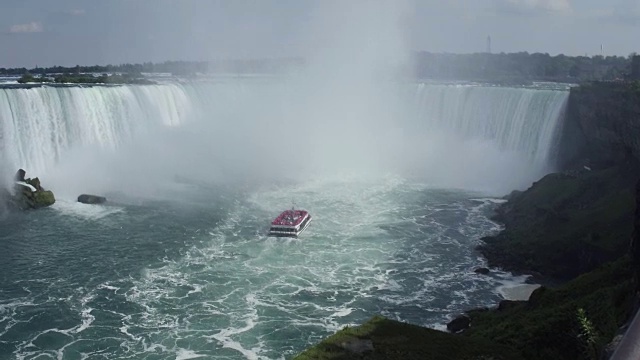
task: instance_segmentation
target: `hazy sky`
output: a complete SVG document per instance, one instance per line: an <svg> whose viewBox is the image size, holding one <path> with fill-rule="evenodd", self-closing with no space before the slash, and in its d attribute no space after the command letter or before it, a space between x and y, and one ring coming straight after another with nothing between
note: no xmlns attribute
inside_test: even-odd
<svg viewBox="0 0 640 360"><path fill-rule="evenodd" d="M627 55L632 52L640 52L640 0L405 0L401 10L374 14L367 8L374 1L339 0L88 0L1 0L0 5L0 67L107 64L112 63L176 60L202 60L222 58L301 56L318 51L317 35L325 30L336 36L351 29L333 29L331 17L351 16L350 24L371 21L371 17L390 16L399 29L397 41L407 50L424 50L434 52L470 53L485 51L487 34L492 37L492 52L547 52L553 55L560 53L571 55L599 54L602 43L605 55ZM381 34L356 33L353 46L367 45ZM397 0L388 0L382 10L401 3Z"/></svg>

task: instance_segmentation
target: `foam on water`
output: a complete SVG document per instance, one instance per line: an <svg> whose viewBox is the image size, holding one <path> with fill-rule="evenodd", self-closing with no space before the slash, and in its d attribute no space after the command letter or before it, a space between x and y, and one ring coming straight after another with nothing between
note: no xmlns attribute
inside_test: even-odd
<svg viewBox="0 0 640 360"><path fill-rule="evenodd" d="M80 219L95 220L99 220L114 214L120 213L124 211L124 207L110 205L96 204L86 204L71 200L58 198L52 207L54 209L66 215L75 217Z"/></svg>
<svg viewBox="0 0 640 360"><path fill-rule="evenodd" d="M346 136L359 135L376 141L343 147L332 126L345 120L333 113L309 114L297 102L295 84L231 80L227 83L206 83L80 88L0 89L1 154L13 166L25 165L55 191L58 200L52 209L15 216L0 226L0 236L7 251L0 255L0 269L7 278L0 291L0 353L19 358L233 358L268 359L289 357L346 325L360 324L375 314L440 329L450 317L466 309L494 304L502 298L500 287L525 281L497 271L485 276L473 273L473 268L487 265L474 249L480 238L501 228L487 218L492 208L504 200L462 189L480 179L493 185L495 179L477 175L487 173L501 179L523 167L524 184L547 169L566 92L408 85L410 116L381 130L361 119L349 124ZM319 162L316 176L249 182L250 174L228 165L254 163L271 168L261 157L274 154L273 137L290 120L308 130L326 131L329 136L313 139L309 153L329 148L331 156ZM358 160L372 160L395 151L393 125L406 132L406 167L416 170L421 162L433 167L419 174L360 170ZM311 212L314 220L299 240L266 237L271 220L293 202ZM124 188L113 203L91 206L74 201L80 192L119 191ZM239 183L225 188L208 183L210 173L227 175L234 172ZM334 160L353 170L356 175L331 171ZM223 158L240 142L246 152ZM248 127L260 135L260 139L245 139ZM248 103L261 110L260 122ZM286 172L275 166L272 173Z"/></svg>
<svg viewBox="0 0 640 360"><path fill-rule="evenodd" d="M139 273L127 273L97 281L61 279L55 281L33 279L21 285L26 289L21 296L3 300L0 304L0 339L14 343L17 358L83 358L106 357L129 358L221 358L271 359L289 357L346 325L356 325L377 314L408 322L442 329L448 318L466 309L494 304L502 298L499 286L525 281L494 270L489 276L476 275L472 270L485 262L473 249L481 236L500 229L486 217L497 200L455 190L442 190L394 176L371 178L337 176L298 184L265 185L247 194L237 194L226 206L223 220L208 227L171 235L184 239L186 247L148 262ZM64 221L93 221L110 227L127 220L143 219L135 206L122 205L117 212L102 213L102 208L62 201L56 210ZM312 214L314 221L300 239L272 238L265 236L270 222L284 208L288 208L293 200ZM66 319L63 325L36 325L36 318L27 315L29 308L48 313L58 308L66 314L50 315ZM28 334L16 333L16 324L31 324L33 331ZM154 232L153 236L162 240L162 232Z"/></svg>

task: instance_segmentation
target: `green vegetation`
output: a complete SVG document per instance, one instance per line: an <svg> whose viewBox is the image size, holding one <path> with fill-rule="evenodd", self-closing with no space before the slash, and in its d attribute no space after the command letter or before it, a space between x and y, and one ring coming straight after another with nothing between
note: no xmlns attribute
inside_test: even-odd
<svg viewBox="0 0 640 360"><path fill-rule="evenodd" d="M507 204L498 209L496 220L505 223L506 229L496 236L484 238L485 243L478 248L492 265L519 272L536 272L555 279L567 280L594 269L606 262L614 260L627 253L630 235L633 228L633 216L635 205L635 182L640 176L640 170L635 160L600 170L587 171L583 170L577 174L549 174L526 191L513 195Z"/></svg>
<svg viewBox="0 0 640 360"><path fill-rule="evenodd" d="M301 360L380 359L453 360L492 359L497 360L520 359L517 352L487 339L470 339L460 336L391 320L381 317L374 317L363 325L356 327L346 327L315 346L298 355L294 359ZM360 353L349 350L349 347L355 347L360 343L368 343L373 350Z"/></svg>
<svg viewBox="0 0 640 360"><path fill-rule="evenodd" d="M532 294L529 301L502 310L482 311L470 311L472 326L462 335L474 339L492 339L501 344L520 350L524 359L588 359L594 356L598 358L606 344L615 334L618 329L628 318L631 313L633 300L632 293L632 272L629 257L624 257L612 263L609 263L594 271L581 276L556 289L540 288Z"/></svg>
<svg viewBox="0 0 640 360"><path fill-rule="evenodd" d="M506 54L477 53L473 54L443 54L423 52L417 54L417 75L421 78L482 81L496 81L502 83L526 83L532 81L552 81L578 83L596 80L619 80L631 78L631 63L634 58L633 53L628 58L617 56L579 56L575 57L562 55L552 56L548 54L523 52Z"/></svg>
<svg viewBox="0 0 640 360"><path fill-rule="evenodd" d="M42 191L37 191L33 193L34 205L35 208L37 208L49 206L55 203L55 197L52 191L44 190L40 190Z"/></svg>
<svg viewBox="0 0 640 360"><path fill-rule="evenodd" d="M589 318L583 308L578 308L577 313L577 317L579 324L579 331L578 338L582 346L582 353L585 357L585 359L592 360L598 360L598 344L600 336L592 321Z"/></svg>
<svg viewBox="0 0 640 360"><path fill-rule="evenodd" d="M456 54L417 52L413 56L414 72L418 78L449 80L485 81L509 84L520 84L535 81L553 81L579 83L586 81L603 80L640 79L640 57L602 56L568 56L562 55L552 56L548 54L523 52L506 54L477 53L473 54ZM32 69L20 68L7 69L0 67L0 75L12 75L17 76L27 73L44 75L49 74L78 73L169 73L180 76L190 76L196 74L232 73L257 74L268 74L279 73L305 65L304 58L269 58L267 59L232 59L205 61L168 61L161 63L146 62L141 64L100 65L67 67L57 66L46 68L37 67Z"/></svg>
<svg viewBox="0 0 640 360"><path fill-rule="evenodd" d="M43 75L36 77L29 73L25 73L17 82L24 84L29 83L55 83L62 84L66 83L81 84L156 84L153 81L146 79L141 75L137 74L112 74L114 75L103 74L99 76L95 76L91 74L66 74L56 75L53 77L48 77Z"/></svg>
<svg viewBox="0 0 640 360"><path fill-rule="evenodd" d="M20 76L26 73L41 75L52 74L114 73L129 74L152 73L170 73L175 75L186 76L202 73L278 73L293 67L299 66L304 62L299 58L280 58L278 59L237 59L206 61L168 61L160 63L147 62L139 64L102 65L65 67L61 66L26 68L0 68L0 75Z"/></svg>
<svg viewBox="0 0 640 360"><path fill-rule="evenodd" d="M540 288L534 292L528 302L514 303L510 306L492 310L482 309L467 312L471 319L471 327L459 335L447 333L377 317L358 327L347 327L297 356L296 360L345 359L451 359L523 359L530 360L599 359L608 341L628 318L632 308L632 273L629 257L624 257L615 262L609 263L590 273L581 276L556 289ZM358 354L348 350L349 345L369 340L374 350Z"/></svg>

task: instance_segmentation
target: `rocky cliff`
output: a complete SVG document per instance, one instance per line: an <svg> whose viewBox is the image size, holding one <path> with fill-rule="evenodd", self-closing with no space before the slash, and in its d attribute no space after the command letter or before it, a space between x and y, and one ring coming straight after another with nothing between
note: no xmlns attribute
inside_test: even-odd
<svg viewBox="0 0 640 360"><path fill-rule="evenodd" d="M479 248L491 265L517 271L539 273L555 279L567 280L594 269L627 253L634 218L636 183L640 177L640 83L601 83L584 84L571 89L558 155L559 172L547 175L524 192L517 192L511 195L508 202L497 209L496 220L505 225L505 230L498 235L485 238L485 243Z"/></svg>
<svg viewBox="0 0 640 360"><path fill-rule="evenodd" d="M53 192L44 189L41 185L39 178L29 178L25 179L26 172L22 169L19 169L14 177L15 183L12 189L0 189L0 202L12 209L26 210L29 209L35 209L49 206L55 203L55 197Z"/></svg>
<svg viewBox="0 0 640 360"><path fill-rule="evenodd" d="M635 159L640 160L640 82L619 83L615 82L596 82L582 85L571 89L567 107L565 122L558 149L558 165L560 169L581 168L586 165L591 168L606 167L628 154L632 155Z"/></svg>

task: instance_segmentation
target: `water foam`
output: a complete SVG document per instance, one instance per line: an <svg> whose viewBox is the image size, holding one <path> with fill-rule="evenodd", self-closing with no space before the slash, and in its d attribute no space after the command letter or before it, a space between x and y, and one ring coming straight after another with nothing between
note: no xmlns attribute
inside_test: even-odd
<svg viewBox="0 0 640 360"><path fill-rule="evenodd" d="M503 192L521 186L553 168L554 152L568 91L478 86L456 86L432 84L380 84L390 102L403 104L386 110L383 117L368 112L351 115L333 111L336 104L328 103L322 111L312 102L314 91L292 79L236 79L222 82L171 83L145 86L43 87L28 89L0 89L0 130L3 135L3 155L7 173L20 166L43 178L62 190L72 186L95 192L131 187L140 192L149 182L135 183L152 177L159 181L189 173L192 177L237 179L290 176L323 177L350 168L360 172L400 171L406 175L432 178L437 184L467 188L507 182L505 175L518 178L500 187ZM296 129L296 136L287 136L289 144L274 144L272 139L282 138L282 129ZM273 161L285 155L289 161ZM361 108L357 103L342 106ZM345 101L359 98L351 95Z"/></svg>

